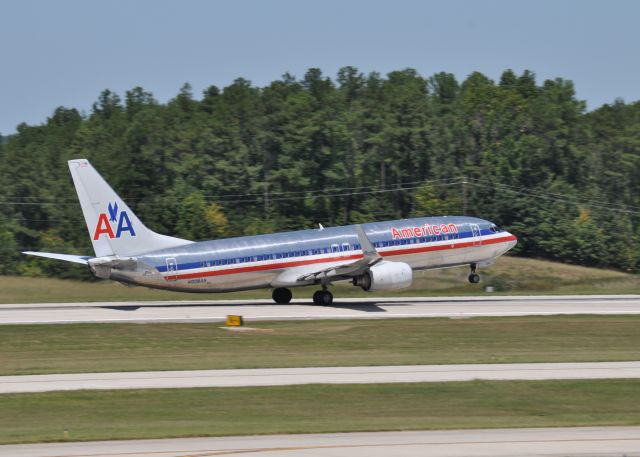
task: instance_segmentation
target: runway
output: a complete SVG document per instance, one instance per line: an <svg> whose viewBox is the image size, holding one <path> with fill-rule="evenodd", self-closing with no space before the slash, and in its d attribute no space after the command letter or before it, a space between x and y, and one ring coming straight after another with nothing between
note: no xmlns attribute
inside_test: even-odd
<svg viewBox="0 0 640 457"><path fill-rule="evenodd" d="M248 321L283 320L358 319L436 317L463 318L491 316L558 315L564 314L628 315L640 315L640 295L616 295L611 296L498 296L476 297L411 297L355 299L337 299L333 305L328 307L313 306L310 300L296 300L290 305L277 305L269 300L212 300L133 302L62 303L52 304L0 304L0 324L88 323L147 322L223 322L228 314L240 314Z"/></svg>
<svg viewBox="0 0 640 457"><path fill-rule="evenodd" d="M0 377L0 394L95 389L150 389L173 388L273 386L315 384L345 384L447 382L482 380L541 380L566 379L640 379L640 362L594 362L590 363L538 363L386 366L252 369L173 371L94 373L4 376Z"/></svg>
<svg viewBox="0 0 640 457"><path fill-rule="evenodd" d="M268 457L344 457L386 457L391 455L406 457L488 457L579 456L617 456L640 457L640 427L585 427L579 428L505 429L389 432L256 436L118 441L71 443L56 443L0 446L0 456L27 457L201 457L245 454Z"/></svg>

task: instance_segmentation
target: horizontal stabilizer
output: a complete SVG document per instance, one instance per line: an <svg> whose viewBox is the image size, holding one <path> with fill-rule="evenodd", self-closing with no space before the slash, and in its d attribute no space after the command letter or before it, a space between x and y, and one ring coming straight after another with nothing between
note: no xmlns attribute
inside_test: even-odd
<svg viewBox="0 0 640 457"><path fill-rule="evenodd" d="M92 258L91 256L82 256L65 254L55 253L38 252L30 251L26 251L22 254L30 255L59 260L76 263L87 265L88 264L88 260Z"/></svg>

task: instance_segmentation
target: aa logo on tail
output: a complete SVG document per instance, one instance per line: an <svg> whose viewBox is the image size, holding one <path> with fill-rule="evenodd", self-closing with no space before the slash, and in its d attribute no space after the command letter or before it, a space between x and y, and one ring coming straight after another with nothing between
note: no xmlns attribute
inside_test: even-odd
<svg viewBox="0 0 640 457"><path fill-rule="evenodd" d="M94 233L93 240L98 240L101 236L106 234L109 239L120 238L124 232L128 232L132 236L137 236L126 211L121 211L118 215L118 206L116 201L112 205L111 201L108 205L108 213L100 213L98 219ZM114 226L116 226L114 235Z"/></svg>

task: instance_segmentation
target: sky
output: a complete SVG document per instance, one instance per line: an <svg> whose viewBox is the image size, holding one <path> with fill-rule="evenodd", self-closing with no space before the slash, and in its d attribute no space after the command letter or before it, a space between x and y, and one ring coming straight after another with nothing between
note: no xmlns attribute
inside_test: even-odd
<svg viewBox="0 0 640 457"><path fill-rule="evenodd" d="M289 72L301 79L308 68L317 67L333 78L341 67L351 65L366 73L376 71L384 75L390 71L413 67L426 78L439 71L453 72L460 81L476 70L497 81L505 69L534 71L539 82L558 77L574 81L578 98L586 101L589 110L621 98L627 102L640 100L640 28L640 1L630 0L437 0L318 0L174 0L0 0L0 134L12 134L19 123L40 124L59 106L74 107L88 114L104 88L120 93L140 85L163 103L174 97L185 82L191 83L196 98L210 85L224 87L240 76L261 87Z"/></svg>

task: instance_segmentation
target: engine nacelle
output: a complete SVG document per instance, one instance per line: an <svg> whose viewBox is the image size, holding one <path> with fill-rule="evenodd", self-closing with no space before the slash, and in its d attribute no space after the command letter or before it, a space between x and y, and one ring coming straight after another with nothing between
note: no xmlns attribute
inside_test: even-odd
<svg viewBox="0 0 640 457"><path fill-rule="evenodd" d="M362 275L353 279L353 284L360 287L366 291L394 290L409 287L412 283L412 269L408 264L401 262L381 261L371 267Z"/></svg>

